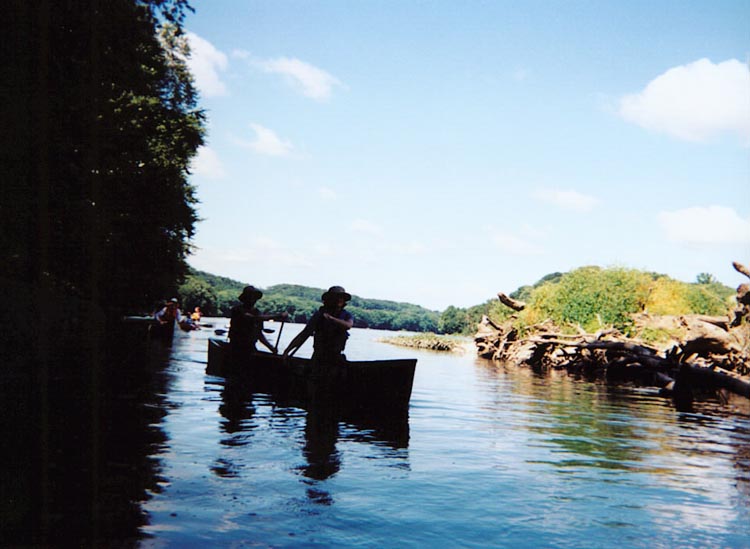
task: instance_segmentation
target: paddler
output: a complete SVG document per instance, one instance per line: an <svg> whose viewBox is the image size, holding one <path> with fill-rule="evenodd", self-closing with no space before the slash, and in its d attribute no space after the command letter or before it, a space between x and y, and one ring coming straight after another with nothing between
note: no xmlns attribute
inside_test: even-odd
<svg viewBox="0 0 750 549"><path fill-rule="evenodd" d="M164 307L155 313L154 318L158 321L160 325L167 325L176 321L181 323L182 317L177 298L172 298L168 301L167 301Z"/></svg>
<svg viewBox="0 0 750 549"><path fill-rule="evenodd" d="M311 317L305 327L290 343L284 351L284 356L292 356L304 343L310 335L314 335L312 360L314 370L318 371L335 369L345 362L346 358L343 353L349 334L348 330L353 327L353 316L344 308L351 299L351 295L341 286L332 286L321 297L323 304Z"/></svg>
<svg viewBox="0 0 750 549"><path fill-rule="evenodd" d="M278 350L268 341L263 332L263 320L284 320L289 316L286 312L275 315L262 315L255 306L258 300L262 297L263 293L254 286L250 285L245 287L238 298L241 303L232 308L229 333L232 356L236 364L248 360L256 349L258 340L273 353L278 355Z"/></svg>

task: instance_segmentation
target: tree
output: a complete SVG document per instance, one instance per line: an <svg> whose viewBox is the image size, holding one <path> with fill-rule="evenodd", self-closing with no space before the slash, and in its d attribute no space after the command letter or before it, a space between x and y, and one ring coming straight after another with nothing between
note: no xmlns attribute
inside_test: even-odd
<svg viewBox="0 0 750 549"><path fill-rule="evenodd" d="M712 274L703 272L698 274L696 278L696 283L700 285L708 285L717 283L719 281Z"/></svg>
<svg viewBox="0 0 750 549"><path fill-rule="evenodd" d="M187 314L193 311L195 307L200 307L202 314L209 316L213 316L217 314L216 306L217 298L216 294L211 286L203 280L191 274L179 288L178 292L183 309Z"/></svg>
<svg viewBox="0 0 750 549"><path fill-rule="evenodd" d="M442 333L447 334L462 333L468 324L468 318L466 310L451 306L447 307L440 317L438 324L438 330Z"/></svg>
<svg viewBox="0 0 750 549"><path fill-rule="evenodd" d="M187 0L83 0L26 2L19 0L12 3L10 45L14 55L4 55L6 82L13 116L8 134L15 136L14 142L3 148L3 164L8 168L7 186L3 186L0 215L6 226L0 233L0 244L7 255L4 262L5 277L50 310L29 312L47 319L60 309L66 323L82 321L99 326L102 317L113 317L129 310L142 310L175 291L180 278L187 272L186 258L197 219L194 190L187 180L189 161L203 141L204 114L197 107L197 96L184 60L188 52L182 26Z"/></svg>

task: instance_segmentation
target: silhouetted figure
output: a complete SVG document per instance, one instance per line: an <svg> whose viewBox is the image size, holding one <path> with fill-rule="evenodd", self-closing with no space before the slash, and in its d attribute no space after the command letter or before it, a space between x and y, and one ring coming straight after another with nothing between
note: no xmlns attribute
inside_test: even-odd
<svg viewBox="0 0 750 549"><path fill-rule="evenodd" d="M175 321L180 322L183 318L179 307L179 303L176 298L172 298L166 302L165 306L154 314L155 321L158 321L160 325L173 325Z"/></svg>
<svg viewBox="0 0 750 549"><path fill-rule="evenodd" d="M163 307L154 313L154 320L156 321L150 328L150 334L170 346L173 338L175 322L181 322L184 318L181 313L178 300L172 297Z"/></svg>
<svg viewBox="0 0 750 549"><path fill-rule="evenodd" d="M328 370L334 370L346 360L343 352L349 335L348 331L353 325L353 317L345 308L347 302L351 300L351 296L342 286L333 286L320 297L324 304L312 316L305 327L290 343L284 351L284 356L292 356L304 343L310 335L314 336L312 361L314 369L320 371L324 368Z"/></svg>
<svg viewBox="0 0 750 549"><path fill-rule="evenodd" d="M252 353L256 351L256 345L258 340L273 353L278 355L278 350L268 341L263 332L263 320L285 320L288 316L286 312L279 315L262 315L255 306L257 302L263 295L261 291L251 285L245 287L238 298L241 303L232 308L229 333L232 363L236 365L244 363L251 359Z"/></svg>

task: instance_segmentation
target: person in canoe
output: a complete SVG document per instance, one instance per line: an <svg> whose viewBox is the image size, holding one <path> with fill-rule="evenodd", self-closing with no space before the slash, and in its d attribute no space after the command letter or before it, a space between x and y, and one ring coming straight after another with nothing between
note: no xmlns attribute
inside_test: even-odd
<svg viewBox="0 0 750 549"><path fill-rule="evenodd" d="M349 335L348 331L353 325L353 317L345 308L347 302L351 300L351 296L342 286L332 286L321 297L323 304L312 316L305 327L290 343L284 351L284 356L292 356L312 334L314 338L312 360L314 369L334 369L340 365L346 360L343 352Z"/></svg>
<svg viewBox="0 0 750 549"><path fill-rule="evenodd" d="M195 324L199 324L201 320L202 314L200 309L197 305L194 309L194 311L191 315L191 319Z"/></svg>
<svg viewBox="0 0 750 549"><path fill-rule="evenodd" d="M179 303L176 298L172 298L166 302L165 306L154 314L154 318L158 321L160 325L165 326L172 324L176 321L181 322L183 318L179 307Z"/></svg>
<svg viewBox="0 0 750 549"><path fill-rule="evenodd" d="M242 302L231 309L229 336L232 359L236 363L240 363L249 359L252 353L256 351L256 345L258 340L273 353L278 355L278 350L268 341L263 332L263 320L285 320L288 316L287 312L277 315L262 315L255 305L263 295L261 291L251 285L245 287L238 298Z"/></svg>

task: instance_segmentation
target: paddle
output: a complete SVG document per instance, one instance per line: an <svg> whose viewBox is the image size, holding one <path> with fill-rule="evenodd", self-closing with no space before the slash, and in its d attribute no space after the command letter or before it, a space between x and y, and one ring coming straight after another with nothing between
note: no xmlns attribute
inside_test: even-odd
<svg viewBox="0 0 750 549"><path fill-rule="evenodd" d="M277 337L277 341L275 345L276 352L278 355L278 346L283 328L284 326L284 321L282 318L281 323L281 324Z"/></svg>
<svg viewBox="0 0 750 549"><path fill-rule="evenodd" d="M215 334L220 336L226 334L228 330L222 329L215 329L214 332ZM263 332L266 333L274 333L274 329L265 329L264 327Z"/></svg>

